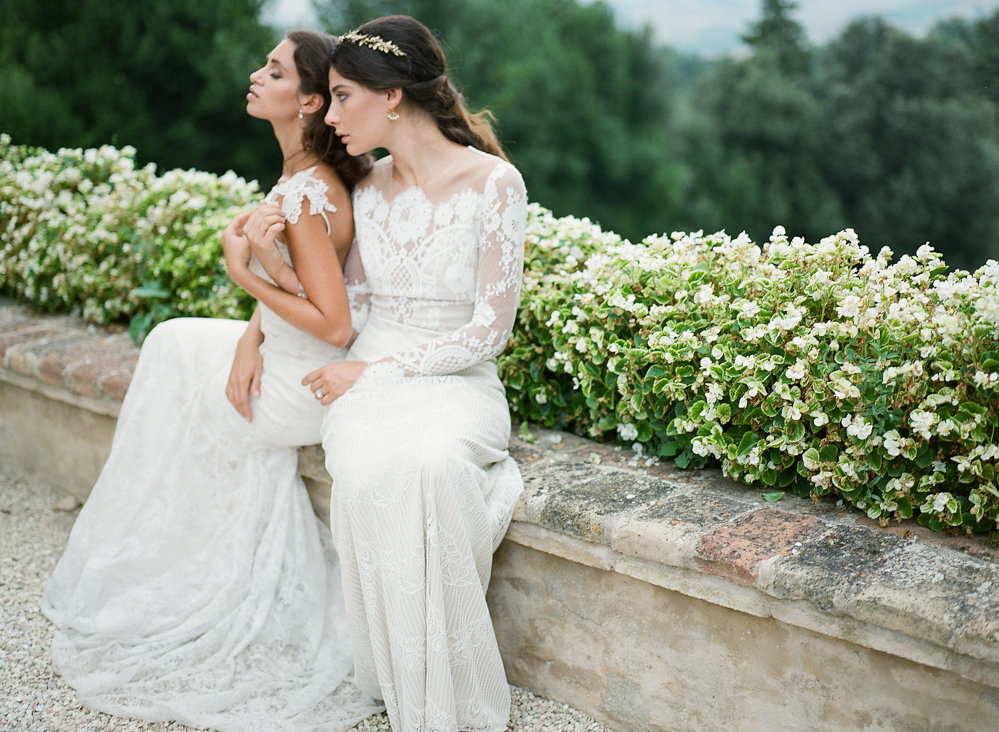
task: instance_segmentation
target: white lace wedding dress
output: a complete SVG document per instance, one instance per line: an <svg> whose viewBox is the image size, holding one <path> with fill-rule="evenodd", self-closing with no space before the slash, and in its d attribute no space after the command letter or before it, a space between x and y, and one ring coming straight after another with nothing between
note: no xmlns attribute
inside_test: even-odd
<svg viewBox="0 0 999 732"><path fill-rule="evenodd" d="M484 168L481 179L429 200L421 189L410 188L391 195L391 158L384 158L353 196L356 238L371 295L370 317L347 358L372 362L355 385L331 405L322 424L327 467L334 479L331 526L341 564L347 612L353 634L356 683L368 694L383 699L394 731L506 730L510 709L509 690L485 599L493 552L508 526L522 483L519 470L507 451L510 429L509 410L494 361L507 341L514 322L522 274L527 197L517 169L499 159Z"/></svg>
<svg viewBox="0 0 999 732"><path fill-rule="evenodd" d="M348 682L353 660L336 563L325 526L316 518L297 470L297 446L319 443L322 408L300 379L311 370L343 356L345 352L294 328L261 304L263 329L261 397L252 401L253 421L245 422L223 395L237 340L246 327L242 321L181 318L158 325L147 338L121 410L109 458L75 524L66 549L44 591L43 612L58 626L52 651L54 665L87 706L114 714L227 730L343 730L379 709ZM281 203L289 221L295 222L308 200L308 215L323 215L329 225L326 185L307 170L279 184L267 198Z"/></svg>

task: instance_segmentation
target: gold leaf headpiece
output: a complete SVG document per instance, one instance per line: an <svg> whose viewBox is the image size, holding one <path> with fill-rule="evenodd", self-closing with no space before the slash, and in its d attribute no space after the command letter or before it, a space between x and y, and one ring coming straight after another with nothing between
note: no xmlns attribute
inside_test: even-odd
<svg viewBox="0 0 999 732"><path fill-rule="evenodd" d="M407 54L403 51L393 42L385 40L377 35L369 35L353 30L338 37L339 42L349 41L361 46L367 46L372 49L385 53L390 53L396 56L405 57Z"/></svg>

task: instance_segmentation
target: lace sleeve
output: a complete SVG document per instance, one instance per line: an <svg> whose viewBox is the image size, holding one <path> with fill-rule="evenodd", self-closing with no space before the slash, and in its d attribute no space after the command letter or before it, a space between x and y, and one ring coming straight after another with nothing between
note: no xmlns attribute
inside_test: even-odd
<svg viewBox="0 0 999 732"><path fill-rule="evenodd" d="M332 230L327 212L333 213L337 210L334 204L327 198L328 187L327 183L313 175L316 166L300 171L287 180L279 183L269 192L265 199L269 203L280 206L288 223L293 225L297 223L302 214L304 201L309 200L309 215L321 215L326 225L327 235Z"/></svg>
<svg viewBox="0 0 999 732"><path fill-rule="evenodd" d="M511 165L504 163L496 166L487 179L483 196L477 246L476 291L473 313L469 322L456 330L446 333L415 349L391 354L369 366L365 373L413 376L451 374L499 355L508 341L515 321L522 280L527 199L523 181L518 171Z"/></svg>
<svg viewBox="0 0 999 732"><path fill-rule="evenodd" d="M343 269L353 328L355 333L360 331L367 319L370 306L370 292L355 241L348 252Z"/></svg>

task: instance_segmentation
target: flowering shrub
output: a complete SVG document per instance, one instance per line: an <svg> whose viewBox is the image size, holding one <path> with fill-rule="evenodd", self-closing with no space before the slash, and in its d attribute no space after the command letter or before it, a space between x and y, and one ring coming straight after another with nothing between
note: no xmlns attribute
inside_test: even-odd
<svg viewBox="0 0 999 732"><path fill-rule="evenodd" d="M172 170L158 176L153 164L136 169L134 148L62 149L55 153L12 144L10 136L0 134L0 290L45 310L77 312L90 321L102 323L129 318L133 335L138 341L159 320L180 315L246 317L253 301L225 275L219 235L232 216L256 202L258 188L231 173L221 176L195 171Z"/></svg>
<svg viewBox="0 0 999 732"><path fill-rule="evenodd" d="M976 272L949 271L929 245L893 264L887 248L873 258L850 229L811 245L777 230L762 248L745 237L678 233L633 244L579 219L557 219L535 206L530 212L526 278L518 324L501 366L514 413L523 420L600 437L608 435L684 467L717 463L733 479L770 486L765 496L776 501L785 489L806 496L836 495L880 521L914 517L928 527L995 532L999 509L997 425L999 418L999 264L991 261Z"/></svg>
<svg viewBox="0 0 999 732"><path fill-rule="evenodd" d="M499 366L514 414L524 421L633 444L635 451L696 468L713 462L734 479L767 486L766 498L775 500L787 490L812 497L834 495L881 521L914 517L929 528L997 532L999 516L999 263L991 261L974 273L950 271L928 245L894 263L887 248L873 258L850 229L811 245L778 229L764 246L722 233L653 236L635 245L582 219L559 217L534 204L529 209L525 279L517 326ZM218 234L231 217L258 198L256 186L231 175L135 168L131 148L48 152L11 145L10 137L0 134L0 290L49 310L75 310L96 323L129 317L137 337L159 320L181 314L245 318L253 301L225 277Z"/></svg>

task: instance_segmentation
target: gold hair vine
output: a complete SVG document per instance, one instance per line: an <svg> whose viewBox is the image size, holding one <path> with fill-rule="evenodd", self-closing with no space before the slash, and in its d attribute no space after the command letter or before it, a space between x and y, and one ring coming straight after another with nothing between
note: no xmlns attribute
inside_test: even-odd
<svg viewBox="0 0 999 732"><path fill-rule="evenodd" d="M390 53L396 56L405 57L407 54L398 47L395 43L385 40L377 35L369 35L353 30L338 37L339 42L349 41L361 46L367 46L374 50L386 53Z"/></svg>

